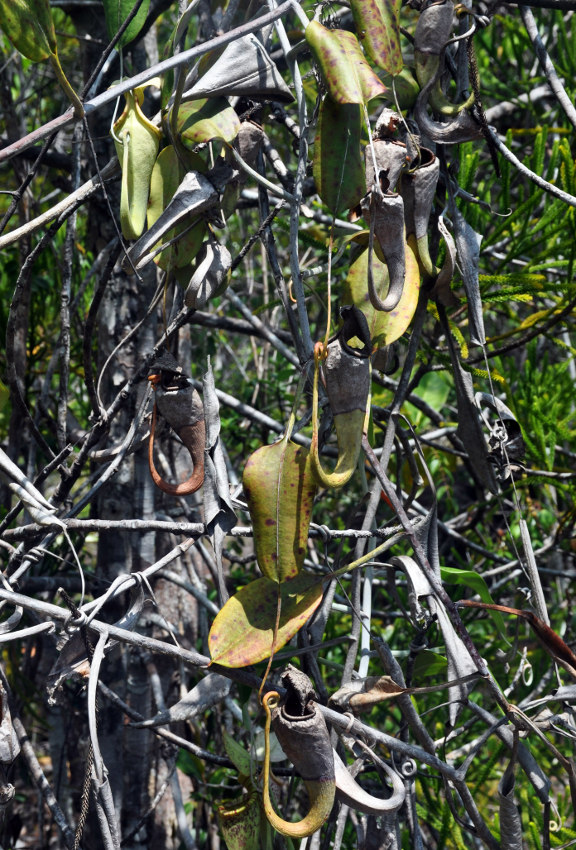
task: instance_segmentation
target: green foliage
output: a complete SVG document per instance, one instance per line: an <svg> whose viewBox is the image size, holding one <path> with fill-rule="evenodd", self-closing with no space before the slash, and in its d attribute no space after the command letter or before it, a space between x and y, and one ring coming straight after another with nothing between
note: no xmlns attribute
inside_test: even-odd
<svg viewBox="0 0 576 850"><path fill-rule="evenodd" d="M396 534L401 521L363 454L344 489L319 491L308 538L308 512L299 524L301 474L279 465L258 517L250 517L239 481L248 457L279 437L295 405L298 439L311 439L311 345L334 334L345 299L368 305L366 249L360 262L347 247L327 272L328 245L368 239L364 152L383 103L393 108L392 77L381 73L374 36L404 50L402 72L412 85L404 112L411 122L417 93L410 45L419 11L396 3L352 3L357 22L377 18L369 47L349 11L311 23L305 33L326 82L304 44L304 22L286 15L287 38L304 79L299 89L282 61L277 63L286 82L309 109L307 128L299 127L298 104L275 105L271 95L191 99L174 89L180 71L167 73L138 116L154 138L144 171L141 155L126 163L139 185L136 222L127 205L125 236L136 238L161 218L186 173L232 174L223 202L170 228L161 239L182 238L154 267L130 268L124 253L107 265L118 237L120 182L108 180L106 203L98 193L83 202L76 219L45 237L47 223L2 250L0 335L18 348L16 365L0 352L0 438L21 469L34 479L59 452L64 453L40 486L49 498L60 493L59 516L127 522L110 533L92 525L73 533L87 577L87 599L98 599L118 575L154 566L203 517L201 501L168 502L153 492L143 457L149 418L145 399L147 357L162 341L191 378L200 380L210 356L220 400L220 433L239 529L223 543L227 607L218 593L218 539L181 553L163 574L169 597L150 572L150 580L181 643L230 666L250 665L231 686L229 701L200 711L178 730L193 752L181 748L176 766L193 781L193 799L185 802L200 850L214 842L218 805L258 786L258 731L264 721L253 684L265 675L278 607L277 577L282 577L286 616L268 684L274 683L288 660L312 672L322 702L338 689L342 678L390 674L378 638L390 648L408 687L438 687L409 698L441 761L466 769L465 781L485 825L498 838L497 788L511 755L491 731L505 721L485 681L472 682L455 728L448 727L450 692L442 687L455 673L441 624L429 615L430 594L421 594L415 614L414 591L393 556L414 556L413 531L432 553L438 535L438 573L452 601L469 596L531 610L519 517L526 521L553 627L568 643L573 630L576 422L574 412L576 212L529 181L500 155L498 180L484 138L442 148L443 170L428 231L434 263L447 263L450 245L435 226L439 214L452 234L448 180L463 218L482 239L478 272L487 352L471 342L466 298L457 269L443 307L433 297L413 322L419 292L429 294L432 286L411 248L411 313L366 309L389 363L374 367L369 443L389 458L384 471L413 524L365 569L343 570L362 555L359 528L374 530L373 546ZM528 168L567 193L576 193L573 129L554 100L524 97L546 81L518 15L499 12L474 37L484 108L510 104L495 121L499 135ZM562 847L576 838L569 784L560 756L572 756L561 722L540 737L529 724L538 716L529 700L551 693L556 684L552 661L528 629L510 616L461 609L463 623L501 691L527 714L529 734L521 740L551 784L559 827L549 835L550 847ZM487 493L457 431L462 416L447 334L451 336L471 392L496 393L516 419L527 450L511 480L504 457L499 494ZM60 585L70 586L80 604L80 584L63 535L51 540L21 511L3 538L6 581L30 550L55 556L29 565L17 588L45 604ZM60 114L63 98L52 90L51 71L15 53L3 35L3 105L10 141ZM37 170L9 227L32 220L97 172L87 139L73 145L67 127ZM439 771L416 759L416 815L427 847L467 850L478 847L455 787L446 788ZM34 744L48 756L42 686L56 655L55 640L12 644L2 660ZM160 55L195 46L251 18L250 5L214 3L207 9L167 10L156 23ZM234 260L230 289L186 317L179 334L163 335L179 313L200 243L209 232L228 248ZM537 17L569 98L576 97L576 30L569 15L547 10ZM250 121L262 128L267 143L241 152L245 160L287 197L303 188L302 204L285 203L266 228L262 224L278 197L237 168L230 149ZM514 777L526 847L547 847L542 804L521 764ZM51 9L62 62L79 77L88 41L73 10ZM422 747L398 699L379 703L359 719L373 729ZM221 756L223 728L242 739L249 780L205 756ZM75 687L72 677L63 694L76 740L86 740L84 679ZM147 3L121 41L124 78L145 56L138 38ZM322 464L332 469L338 449L320 375ZM109 117L100 112L90 121L100 169L113 156ZM108 752L120 751L132 730L113 717L99 727ZM172 673L186 691L202 677L193 666L168 666L159 673L166 694ZM106 42L132 7L114 0L95 38ZM280 553L272 525L278 516L297 529L298 545ZM16 192L24 176L23 156L3 165L3 190ZM122 675L145 691L136 651L124 654ZM312 646L303 624L316 606L326 623ZM163 433L162 463L177 465L179 443ZM412 847L414 834L403 809L397 821L402 848ZM131 519L172 523L169 533L129 528ZM330 608L319 607L331 573L340 570ZM141 621L142 633L165 636L160 616ZM264 546L270 583L257 578L256 555ZM214 51L185 72L201 76L217 59ZM340 847L355 850L359 835L349 821ZM387 263L374 254L377 286L387 286ZM129 157L138 125L132 124L118 154ZM18 776L18 793L31 812L31 788ZM3 518L16 502L6 490L0 510ZM285 47L271 29L275 60ZM297 385L308 369L308 384L296 403ZM324 88L347 105L332 109ZM0 213L5 214L13 196L1 194ZM361 780L381 793L372 771ZM112 605L97 616L115 623ZM168 575L181 570L177 593ZM284 587L297 572L302 586ZM390 750L375 745L378 756L389 759ZM99 390L88 385L91 369ZM301 282L296 272L314 270ZM380 26L389 13L393 28Z"/></svg>

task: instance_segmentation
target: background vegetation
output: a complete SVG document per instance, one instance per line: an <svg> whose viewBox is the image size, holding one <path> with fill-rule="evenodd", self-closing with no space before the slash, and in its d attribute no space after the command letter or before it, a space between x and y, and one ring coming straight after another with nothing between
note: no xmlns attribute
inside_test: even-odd
<svg viewBox="0 0 576 850"><path fill-rule="evenodd" d="M196 689L207 673L209 629L226 598L259 576L241 478L248 457L283 434L294 407L300 442L311 444L312 344L336 333L357 249L351 240L367 223L333 200L330 184L348 186L341 149L319 161L318 112L327 87L294 8L243 2L207 2L142 4L132 28L109 53L106 49L132 4L61 0L51 4L60 64L89 109L74 121L50 63L18 52L3 19L0 101L2 106L0 333L7 341L1 364L0 437L6 454L54 507L19 500L3 458L2 531L1 846L178 848L295 847L298 842L273 832L260 812L258 776L264 714L257 695L268 660L241 667L217 667L207 693ZM276 687L288 660L310 675L322 706L345 682L388 674L399 686L436 689L374 703L342 738L368 791L385 799L388 785L378 757L404 778L406 803L382 818L342 804L306 846L317 848L567 847L576 841L573 688L576 674L564 649L573 631L576 420L574 416L575 226L576 27L569 2L528 6L483 2L456 9L451 35L472 33L482 99L469 109L493 128L473 140L435 146L441 167L428 234L436 267L449 266L450 235L456 236L457 264L442 297L421 267L421 290L408 324L374 361L368 440L381 462L363 455L344 489L318 488L303 571L324 577L324 600L311 621L276 653L267 682ZM228 164L218 204L200 215L201 231L189 263L129 267L118 161L111 132L126 102L106 94L113 83L154 69L161 60L232 33L235 40L261 14L271 18L259 32L274 67L296 100L271 87L230 96L236 118L260 125L266 134L258 149L246 148L253 173L238 165L219 131L205 141L167 124L166 113L181 72L158 70L163 89L147 87L142 111L163 132L162 147L175 137L187 169L206 173L224 155ZM146 453L153 393L147 377L167 351L219 408L219 452L229 481L212 486L212 501L161 492L150 478ZM366 101L372 131L382 108L401 109L415 135L414 34L426 4L413 0L401 6L382 4L397 22L407 82L395 101L389 74L378 68L387 92ZM209 234L230 252L229 285L195 307L183 302L195 266L194 251ZM466 39L449 46L441 87L457 114L471 89ZM191 470L187 451L166 423L156 433L156 465L166 481L184 480ZM304 16L354 32L350 5L303 3ZM538 634L522 616L449 606L463 597L534 612L553 629ZM290 766L279 761L279 808L297 818L306 811L306 792L289 785ZM111 635L99 667L88 664L103 628L87 628L82 612L110 625L133 615L126 636ZM325 467L338 455L326 399L321 396ZM388 540L390 548L331 582L328 576ZM421 565L430 567L443 589L414 590ZM225 822L243 799L249 813L236 837ZM252 766L243 773L226 734L243 745ZM458 609L471 641L472 655L456 640ZM467 683L445 690L446 681L468 676ZM189 704L165 713L190 691ZM370 141L364 122L358 151ZM110 789L105 805L94 789ZM97 186L75 196L94 177Z"/></svg>

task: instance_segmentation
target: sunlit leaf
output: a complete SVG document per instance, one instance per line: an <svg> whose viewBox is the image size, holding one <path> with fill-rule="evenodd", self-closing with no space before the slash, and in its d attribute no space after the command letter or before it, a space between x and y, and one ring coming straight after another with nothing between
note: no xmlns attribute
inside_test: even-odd
<svg viewBox="0 0 576 850"><path fill-rule="evenodd" d="M480 599L485 603L493 604L493 600L484 579L480 574L473 571L450 567L441 567L441 574L443 582L467 587L480 596ZM500 634L506 638L506 629L503 617L498 611L489 611L490 614Z"/></svg>
<svg viewBox="0 0 576 850"><path fill-rule="evenodd" d="M399 11L401 3L396 0L352 0L351 6L357 31L364 47L371 60L380 68L393 75L399 74L404 65L400 47Z"/></svg>
<svg viewBox="0 0 576 850"><path fill-rule="evenodd" d="M59 61L55 30L48 0L0 0L0 27L19 53L34 62L38 62L49 59L56 78L63 92L73 105L76 114L79 118L84 114L82 105L78 96L70 84Z"/></svg>
<svg viewBox="0 0 576 850"><path fill-rule="evenodd" d="M190 148L200 143L218 139L228 142L233 141L238 133L240 126L240 121L235 111L224 98L210 98L196 100L182 104L179 109L177 120L177 128L183 142Z"/></svg>
<svg viewBox="0 0 576 850"><path fill-rule="evenodd" d="M367 320L373 344L379 347L389 345L400 337L410 325L418 303L420 283L420 272L416 253L415 240L412 236L407 240L405 254L406 276L402 295L398 304L392 311L384 312L375 310L370 302L368 291L368 251L364 250L351 264L345 287L345 303L353 303L362 310ZM383 298L388 288L388 272L386 266L374 251L372 262L375 285Z"/></svg>
<svg viewBox="0 0 576 850"><path fill-rule="evenodd" d="M0 0L0 27L18 52L34 62L44 61L57 51L56 37L48 0Z"/></svg>
<svg viewBox="0 0 576 850"><path fill-rule="evenodd" d="M307 449L284 438L271 445L262 447L249 457L243 475L243 484L254 529L254 540L257 560L262 573L272 581L283 582L297 575L301 570L305 556L308 530L316 487Z"/></svg>
<svg viewBox="0 0 576 850"><path fill-rule="evenodd" d="M271 100L290 103L294 98L276 66L257 37L252 33L237 39L226 47L223 52L214 51L211 55L203 58L199 68L200 78L192 87L184 92L184 99L222 96L237 96Z"/></svg>
<svg viewBox="0 0 576 850"><path fill-rule="evenodd" d="M336 29L329 30L317 21L312 21L305 30L305 37L319 65L323 77L333 100L341 104L352 103L359 104L366 103L373 98L386 93L386 88L367 62L356 36L348 31Z"/></svg>
<svg viewBox="0 0 576 850"><path fill-rule="evenodd" d="M290 640L309 618L319 605L322 598L322 584L318 577L302 572L295 578L280 584L265 577L253 581L228 600L214 620L208 640L212 661L227 667L241 667L258 663L270 655L273 647L278 601L280 596L281 614L274 650L278 650Z"/></svg>

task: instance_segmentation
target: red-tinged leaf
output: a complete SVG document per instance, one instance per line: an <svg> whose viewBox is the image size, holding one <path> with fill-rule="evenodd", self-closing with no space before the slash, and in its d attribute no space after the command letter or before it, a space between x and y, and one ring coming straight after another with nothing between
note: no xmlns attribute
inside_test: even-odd
<svg viewBox="0 0 576 850"><path fill-rule="evenodd" d="M236 668L255 664L270 656L273 648L274 633L279 595L281 602L281 614L274 650L282 648L306 622L319 605L322 597L322 584L320 579L307 573L302 573L295 578L280 584L265 577L253 581L228 600L214 620L208 639L212 662L228 667Z"/></svg>
<svg viewBox="0 0 576 850"><path fill-rule="evenodd" d="M266 577L275 582L283 582L296 576L301 570L305 556L308 530L316 487L307 449L284 438L271 445L262 447L252 454L248 460L243 475L243 485L253 525L256 555L259 567Z"/></svg>
<svg viewBox="0 0 576 850"><path fill-rule="evenodd" d="M238 133L240 126L240 121L235 111L224 98L209 98L196 100L182 104L178 110L177 127L184 145L193 147L200 143L208 142L214 139L221 139L226 142L232 142Z"/></svg>
<svg viewBox="0 0 576 850"><path fill-rule="evenodd" d="M400 337L410 325L418 302L420 283L420 271L418 263L414 236L410 236L407 242L405 252L406 275L402 295L396 307L389 312L376 311L371 305L368 293L368 251L364 250L351 264L345 287L345 302L355 304L366 316L373 344L379 347L389 345ZM381 298L386 295L389 281L387 268L374 251L372 260L374 281Z"/></svg>
<svg viewBox="0 0 576 850"><path fill-rule="evenodd" d="M353 33L339 29L329 30L317 21L312 21L305 30L305 37L318 63L330 95L335 102L342 104L363 104L375 97L386 94L387 89L367 62L357 38Z"/></svg>
<svg viewBox="0 0 576 850"><path fill-rule="evenodd" d="M358 104L338 104L328 96L321 104L317 131L314 148L313 172L318 192L324 202L335 216L343 210L352 208L359 202L365 191L363 159L360 146L362 122L361 108Z"/></svg>
<svg viewBox="0 0 576 850"><path fill-rule="evenodd" d="M404 65L400 47L400 35L399 18L400 2L396 0L352 0L351 5L356 28L366 52L370 58L378 67L392 75L400 74Z"/></svg>

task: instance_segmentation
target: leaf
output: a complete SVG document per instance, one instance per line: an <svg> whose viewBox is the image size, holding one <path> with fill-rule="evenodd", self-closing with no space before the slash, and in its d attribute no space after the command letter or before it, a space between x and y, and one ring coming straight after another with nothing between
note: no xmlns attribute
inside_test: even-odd
<svg viewBox="0 0 576 850"><path fill-rule="evenodd" d="M68 81L59 61L55 30L48 0L0 0L0 27L17 50L24 56L34 62L49 59L56 78L63 92L73 105L76 116L80 119L84 114L83 106L78 96Z"/></svg>
<svg viewBox="0 0 576 850"><path fill-rule="evenodd" d="M255 34L249 34L230 43L221 54L192 87L184 92L184 100L206 97L229 96L237 96L278 101L288 103L295 99L282 78L276 66Z"/></svg>
<svg viewBox="0 0 576 850"><path fill-rule="evenodd" d="M361 110L358 104L338 104L328 95L321 104L316 137L314 147L313 173L318 193L333 215L357 205L365 192L364 169L360 146L362 122Z"/></svg>
<svg viewBox="0 0 576 850"><path fill-rule="evenodd" d="M285 437L271 445L262 447L252 454L246 464L243 475L243 485L254 530L254 540L258 564L262 573L274 582L283 582L296 576L302 568L305 555L309 523L316 489L308 451Z"/></svg>
<svg viewBox="0 0 576 850"><path fill-rule="evenodd" d="M186 173L174 147L170 145L161 151L156 160L151 174L149 198L147 210L147 227L152 227L159 218L175 194ZM194 227L189 228L195 217L191 215L182 219L176 227L165 234L154 250L162 243L166 243L175 238L178 234L182 234L176 242L154 257L154 261L164 270L185 268L190 265L202 246L207 224L202 220L198 221ZM194 162L187 162L189 170L202 163L201 158L189 153Z"/></svg>
<svg viewBox="0 0 576 850"><path fill-rule="evenodd" d="M211 298L221 295L226 289L230 279L232 258L226 246L218 242L211 232L203 245L198 255L196 266L190 279L187 283L184 300L187 307L195 309L202 309Z"/></svg>
<svg viewBox="0 0 576 850"><path fill-rule="evenodd" d="M457 433L468 455L470 464L482 485L493 493L498 493L498 487L494 474L493 468L488 458L488 449L481 424L479 413L474 400L473 383L471 374L464 370L460 362L444 309L439 314L446 336L448 344L457 399L458 413L458 422Z"/></svg>
<svg viewBox="0 0 576 850"><path fill-rule="evenodd" d="M450 207L450 213L453 219L454 235L462 277L467 298L471 341L485 345L486 340L479 283L479 264L480 246L483 236L478 233L467 223L455 204L451 200Z"/></svg>
<svg viewBox="0 0 576 850"><path fill-rule="evenodd" d="M226 142L232 142L238 133L240 126L240 121L235 111L224 98L205 98L182 104L179 109L177 119L177 128L183 142L187 147L193 147L200 143L206 142L216 139L221 139Z"/></svg>
<svg viewBox="0 0 576 850"><path fill-rule="evenodd" d="M132 10L135 4L135 0L103 0L105 18L108 35L111 40L114 37L125 20ZM145 22L150 4L150 0L143 0L135 16L115 46L118 51L137 37L141 30Z"/></svg>
<svg viewBox="0 0 576 850"><path fill-rule="evenodd" d="M120 212L122 233L126 239L137 239L142 233L145 227L151 176L158 152L162 132L142 113L143 89L125 92L126 105L122 114L113 126L113 136L117 154L122 167L122 174Z"/></svg>
<svg viewBox="0 0 576 850"><path fill-rule="evenodd" d="M196 171L190 171L185 176L168 205L153 225L138 240L130 249L125 265L127 269L131 268L130 261L137 269L142 267L152 260L151 253L158 242L181 221L190 217L202 215L215 206L218 201L219 196L213 184L203 174Z"/></svg>
<svg viewBox="0 0 576 850"><path fill-rule="evenodd" d="M57 52L56 37L50 8L47 0L0 0L0 27L19 53L34 62L41 62Z"/></svg>
<svg viewBox="0 0 576 850"><path fill-rule="evenodd" d="M387 93L387 89L367 63L358 40L353 33L339 29L329 30L317 21L312 21L305 30L305 37L319 65L322 76L334 101L341 104L364 104L373 98Z"/></svg>
<svg viewBox="0 0 576 850"><path fill-rule="evenodd" d="M471 589L474 593L478 594L483 602L492 604L493 600L483 577L473 571L449 567L441 567L441 574L443 582L450 584L463 585ZM506 639L506 628L503 618L499 612L495 611L490 611L493 620L500 634Z"/></svg>
<svg viewBox="0 0 576 850"><path fill-rule="evenodd" d="M399 16L400 3L396 0L352 0L351 6L355 24L363 45L370 59L381 69L393 75L399 74L402 70L404 64L400 47L400 39Z"/></svg>
<svg viewBox="0 0 576 850"><path fill-rule="evenodd" d="M250 755L241 744L237 742L235 738L228 733L226 729L223 729L223 737L226 753L240 774L246 776L250 776L251 770L251 760Z"/></svg>
<svg viewBox="0 0 576 850"><path fill-rule="evenodd" d="M280 584L265 577L253 581L228 600L213 622L208 639L212 662L223 666L236 668L258 663L285 645L304 624L320 604L322 596L322 581L317 577L304 572L296 577ZM274 635L279 598L281 606L281 616L275 642Z"/></svg>
<svg viewBox="0 0 576 850"><path fill-rule="evenodd" d="M477 675L477 668L461 638L456 631L442 600L436 596L427 574L421 566L411 556L394 556L391 560L392 564L400 567L406 574L410 588L410 598L415 601L415 608L419 608L419 599L424 596L431 614L436 616L444 641L446 649L447 667L447 680L463 680L457 687L451 687L449 701L449 717L450 723L453 727L468 695L469 688L465 683L472 677Z"/></svg>
<svg viewBox="0 0 576 850"><path fill-rule="evenodd" d="M380 347L389 345L400 337L410 325L418 303L420 283L420 272L416 255L414 236L410 236L405 247L405 255L406 275L402 295L396 307L390 312L376 311L370 302L368 291L368 252L365 248L351 264L346 282L344 299L345 303L353 303L363 312L367 320L373 345ZM387 267L379 258L375 250L372 260L375 286L382 298L387 293L389 282Z"/></svg>

